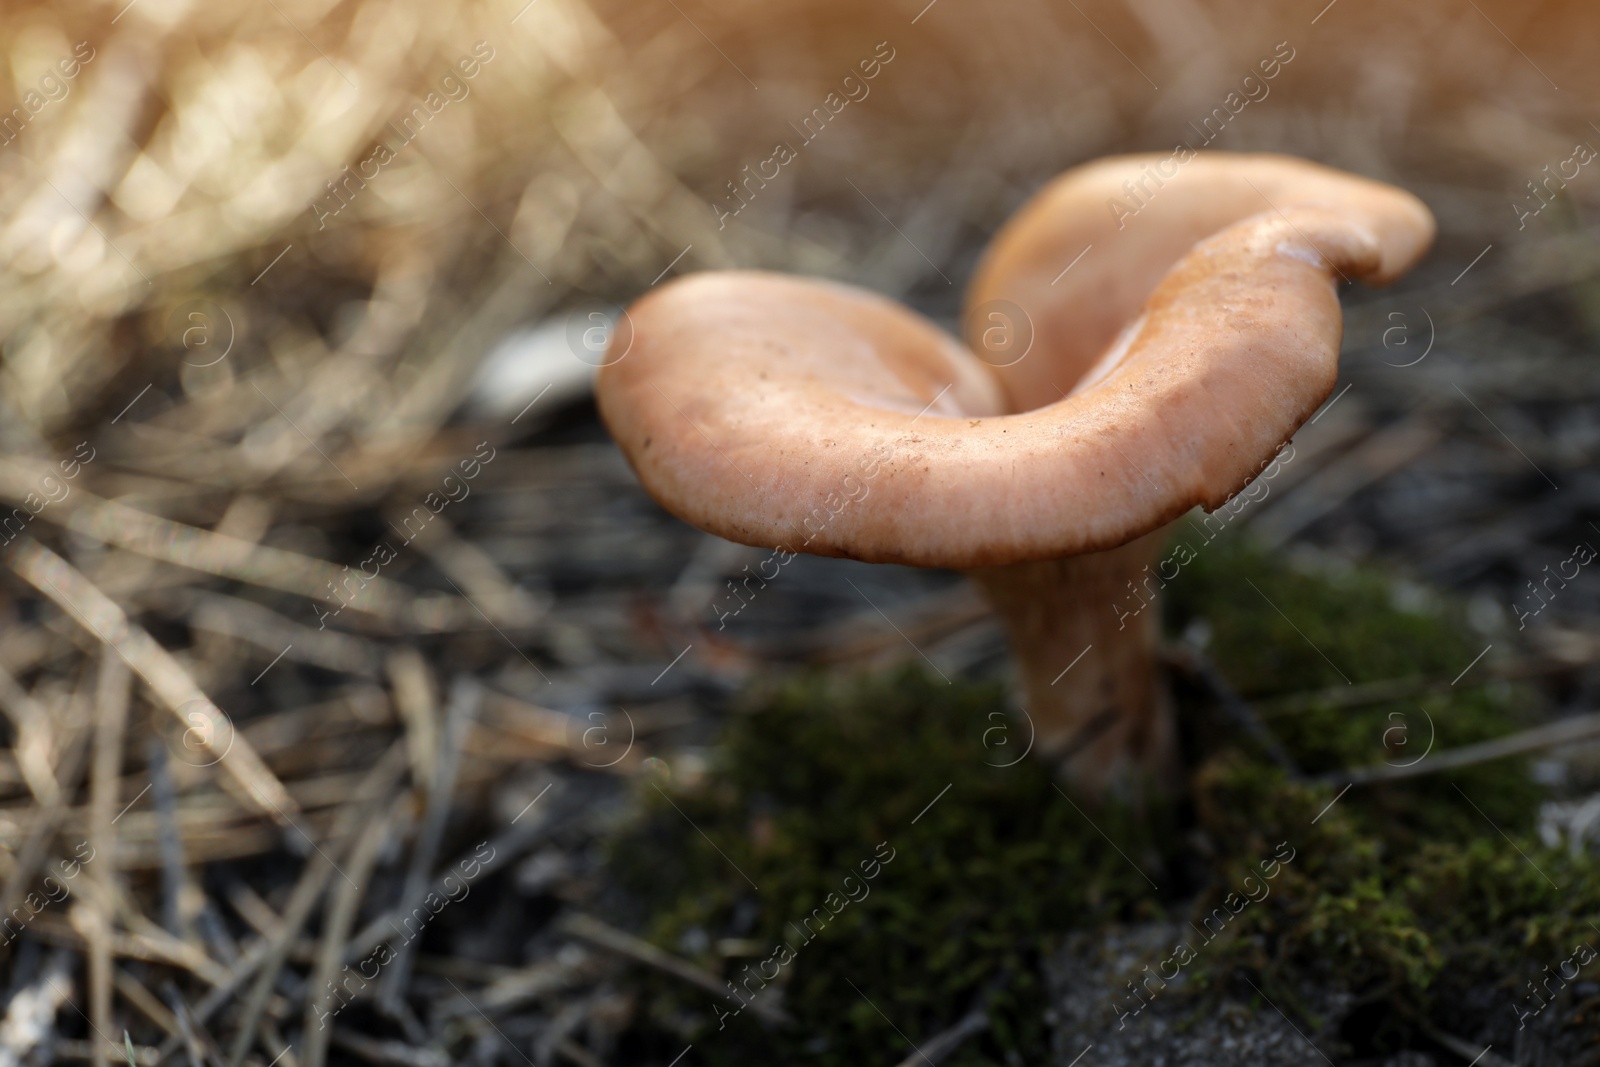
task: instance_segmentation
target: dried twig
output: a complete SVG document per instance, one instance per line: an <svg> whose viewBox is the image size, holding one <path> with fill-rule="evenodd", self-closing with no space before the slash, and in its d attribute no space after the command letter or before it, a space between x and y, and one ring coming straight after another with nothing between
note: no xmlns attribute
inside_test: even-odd
<svg viewBox="0 0 1600 1067"><path fill-rule="evenodd" d="M461 675L453 682L438 756L428 788L428 803L397 910L407 916L421 904L425 896L452 806L463 742L482 700L482 688L469 676ZM380 1006L391 1014L399 1008L408 983L415 940L407 938L394 948L395 955L385 974L379 997Z"/></svg>
<svg viewBox="0 0 1600 1067"><path fill-rule="evenodd" d="M60 759L53 776L58 788L39 808L23 842L13 859L13 868L0 891L0 915L9 915L24 896L39 866L43 864L56 832L67 814L69 799L84 769L90 732L82 721L82 713L90 701L75 694L65 699L66 708L48 721L57 729L57 740L51 747L59 749Z"/></svg>
<svg viewBox="0 0 1600 1067"><path fill-rule="evenodd" d="M989 1020L987 1011L975 1008L953 1026L921 1042L913 1053L900 1062L896 1067L916 1067L920 1064L938 1064L968 1039L988 1028Z"/></svg>
<svg viewBox="0 0 1600 1067"><path fill-rule="evenodd" d="M0 666L0 708L11 722L16 735L13 751L20 773L38 804L46 805L58 796L60 790L51 766L49 738L51 719L49 712L38 703L8 671Z"/></svg>
<svg viewBox="0 0 1600 1067"><path fill-rule="evenodd" d="M776 1005L752 999L748 1004L735 996L726 984L708 972L645 941L585 914L573 912L563 917L558 926L562 932L689 983L722 1000L746 1007L769 1024L784 1024L791 1021L789 1015Z"/></svg>
<svg viewBox="0 0 1600 1067"><path fill-rule="evenodd" d="M447 898L462 887L470 888L514 862L553 834L563 821L549 816L540 820L531 816L520 825L514 825L492 839L477 846L435 876L427 891ZM396 931L406 920L408 914L396 907L376 915L350 942L346 950L345 961L352 964L379 945L393 940ZM486 846L490 857L482 859L480 850Z"/></svg>
<svg viewBox="0 0 1600 1067"><path fill-rule="evenodd" d="M546 613L546 607L519 586L487 552L457 534L443 515L432 518L408 544L426 555L462 592L469 602L482 610L498 625L524 629L535 626ZM406 513L396 507L385 515L391 527L396 529L405 521Z"/></svg>
<svg viewBox="0 0 1600 1067"><path fill-rule="evenodd" d="M1258 703L1273 717L1301 712L1314 708L1334 708L1357 707L1389 702L1422 693L1442 693L1497 681L1519 680L1572 671L1580 665L1569 660L1541 655L1528 655L1481 663L1470 678L1459 682L1450 677L1418 677L1389 679L1303 691L1262 699Z"/></svg>
<svg viewBox="0 0 1600 1067"><path fill-rule="evenodd" d="M1262 721L1250 704L1243 700L1217 667L1196 643L1185 641L1164 649L1165 658L1203 684L1230 718L1262 747L1268 756L1292 778L1298 778L1300 773L1292 758L1279 740Z"/></svg>
<svg viewBox="0 0 1600 1067"><path fill-rule="evenodd" d="M87 905L89 953L90 1019L97 1030L111 1033L111 994L113 982L113 960L109 936L111 899L114 892L117 857L114 825L124 734L133 678L125 662L108 647L102 647L99 664L90 802L90 842L94 859L88 874L97 891ZM94 1067L109 1067L109 1053L103 1042L92 1042Z"/></svg>
<svg viewBox="0 0 1600 1067"><path fill-rule="evenodd" d="M168 933L177 938L185 938L180 900L186 880L182 838L178 829L176 811L176 790L168 765L168 753L164 741L158 737L151 737L147 747L152 803L156 816L158 830L157 839L161 860L162 909L161 913L162 925Z"/></svg>
<svg viewBox="0 0 1600 1067"><path fill-rule="evenodd" d="M269 657L281 655L285 660L310 664L330 670L366 677L377 677L381 657L379 649L365 638L331 629L321 629L300 623L256 603L237 597L204 592L186 591L165 599L179 601L187 608L186 617L193 626L253 644Z"/></svg>
<svg viewBox="0 0 1600 1067"><path fill-rule="evenodd" d="M240 1020L228 1057L229 1067L238 1067L254 1042L261 1017L278 975L298 934L310 917L323 891L339 869L323 848L317 847L308 858L283 914L283 928L260 962L255 974L255 981L242 1007ZM371 822L388 798L405 765L403 746L393 745L365 777L351 803L339 814L334 835L334 840L347 840L356 829Z"/></svg>
<svg viewBox="0 0 1600 1067"><path fill-rule="evenodd" d="M166 965L188 971L214 987L220 988L229 981L229 972L192 945L172 937L152 924L150 929L124 932L112 931L108 936L112 954L116 957ZM47 914L41 914L34 917L28 928L30 933L45 941L57 944L82 952L87 949L87 941L77 929Z"/></svg>
<svg viewBox="0 0 1600 1067"><path fill-rule="evenodd" d="M552 960L541 961L493 980L480 991L474 1003L485 1012L507 1011L594 979L616 966L608 960L578 946L568 946ZM439 1011L444 1015L474 1012L472 1007L452 1001L439 1006Z"/></svg>
<svg viewBox="0 0 1600 1067"><path fill-rule="evenodd" d="M403 725L413 781L421 785L434 782L439 751L436 686L434 677L422 655L412 648L401 648L387 658L386 666L391 685L393 702Z"/></svg>
<svg viewBox="0 0 1600 1067"><path fill-rule="evenodd" d="M1448 750L1424 758L1413 764L1405 766L1384 765L1321 775L1317 781L1329 784L1349 783L1358 785L1401 780L1529 753L1549 748L1600 738L1600 713L1588 713L1522 731L1489 741Z"/></svg>
<svg viewBox="0 0 1600 1067"><path fill-rule="evenodd" d="M347 871L350 880L336 883L314 969L311 974L303 1027L304 1038L301 1050L301 1062L307 1067L323 1067L334 1017L343 1006L343 998L354 995L343 980L335 988L335 979L339 974L342 958L362 895L380 851L390 834L391 820L386 814L375 819L365 827L350 854ZM336 998L341 1001L338 1009L330 1007ZM357 976L365 987L365 976Z"/></svg>
<svg viewBox="0 0 1600 1067"><path fill-rule="evenodd" d="M1284 543L1301 530L1336 508L1357 492L1400 469L1437 445L1445 436L1445 432L1421 416L1407 418L1373 433L1363 442L1319 469L1278 499L1268 498L1269 507L1258 515L1252 511L1249 521L1252 535L1267 545L1275 547Z"/></svg>
<svg viewBox="0 0 1600 1067"><path fill-rule="evenodd" d="M181 1029L175 1016L149 989L123 969L116 969L113 983L116 990L130 1004L152 1021L167 1034L181 1038ZM112 1032L96 1023L97 1028L106 1033ZM107 1053L114 1057L115 1049L108 1049Z"/></svg>
<svg viewBox="0 0 1600 1067"><path fill-rule="evenodd" d="M405 627L434 628L418 615L412 592L384 577L363 578L360 596L345 600L335 592L347 577L346 569L321 560L175 522L117 502L99 499L79 488L56 507L40 513L47 519L65 524L75 532L164 563L299 595L329 606L345 607ZM0 463L0 495L19 501L38 481L11 463ZM468 626L476 616L462 604L454 618Z"/></svg>
<svg viewBox="0 0 1600 1067"><path fill-rule="evenodd" d="M417 1048L395 1040L378 1040L363 1036L346 1029L334 1029L331 1038L333 1044L352 1053L369 1062L394 1067L450 1067L452 1062L449 1056L433 1048Z"/></svg>
<svg viewBox="0 0 1600 1067"><path fill-rule="evenodd" d="M968 1013L951 1027L932 1036L914 1048L914 1052L896 1067L912 1067L918 1063L937 1064L954 1052L965 1041L989 1027L989 1005L1013 980L1014 972L1008 967L992 977L974 996Z"/></svg>
<svg viewBox="0 0 1600 1067"><path fill-rule="evenodd" d="M1455 1055L1470 1063L1471 1067L1516 1067L1515 1063L1493 1052L1491 1046L1481 1049L1470 1043L1442 1030L1408 1007L1391 1001L1401 1014L1412 1021L1424 1034Z"/></svg>
<svg viewBox="0 0 1600 1067"><path fill-rule="evenodd" d="M4 553L11 568L122 657L145 682L197 743L215 756L220 766L233 777L262 812L284 823L297 808L285 788L211 700L199 688L179 662L140 627L129 620L122 610L66 561L30 538L22 537ZM190 715L201 715L199 727Z"/></svg>

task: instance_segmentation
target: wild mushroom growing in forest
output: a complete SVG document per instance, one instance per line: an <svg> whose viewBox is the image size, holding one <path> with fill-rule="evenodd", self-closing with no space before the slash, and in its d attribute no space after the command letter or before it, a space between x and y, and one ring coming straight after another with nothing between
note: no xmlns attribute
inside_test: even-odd
<svg viewBox="0 0 1600 1067"><path fill-rule="evenodd" d="M1248 484L1334 389L1341 332L1338 280L1389 281L1411 266L1432 240L1433 220L1419 200L1395 188L1279 156L1178 155L1112 159L1065 173L1022 208L988 249L969 293L966 347L894 301L848 286L760 272L694 274L650 293L630 308L630 348L601 370L597 391L602 416L648 492L678 517L729 540L794 552L965 570L985 589L1007 627L1040 751L1085 793L1134 792L1174 770L1175 728L1157 660L1156 613L1117 609L1155 561L1164 527L1197 505L1213 511ZM1032 336L1022 352L983 359L997 317ZM1114 209L1132 190L1142 191L1137 211Z"/></svg>

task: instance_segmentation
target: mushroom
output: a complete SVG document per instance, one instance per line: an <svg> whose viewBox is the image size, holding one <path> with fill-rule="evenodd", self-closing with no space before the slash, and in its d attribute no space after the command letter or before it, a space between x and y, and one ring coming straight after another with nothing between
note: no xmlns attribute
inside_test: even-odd
<svg viewBox="0 0 1600 1067"><path fill-rule="evenodd" d="M1219 155L1192 158L1121 232L1103 200L1159 157L1129 157L1069 171L1022 208L989 249L971 288L967 326L971 349L891 300L850 286L748 270L690 275L645 295L629 311L629 347L608 357L596 384L601 415L647 491L671 513L731 541L795 552L964 570L987 592L1009 633L1039 751L1085 794L1159 792L1175 768L1176 728L1158 666L1156 612L1118 612L1131 587L1143 588L1164 527L1197 505L1212 511L1248 484L1334 389L1341 332L1338 278L1388 280L1410 266L1430 241L1433 221L1422 204L1400 190L1293 160ZM996 307L1033 333L1026 354L1005 367L979 354ZM1060 273L1086 244L1101 256Z"/></svg>

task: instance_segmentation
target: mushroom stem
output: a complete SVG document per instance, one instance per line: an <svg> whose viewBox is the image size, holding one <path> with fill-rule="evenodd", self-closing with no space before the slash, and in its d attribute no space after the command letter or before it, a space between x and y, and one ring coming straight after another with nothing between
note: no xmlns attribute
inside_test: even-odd
<svg viewBox="0 0 1600 1067"><path fill-rule="evenodd" d="M1171 700L1158 663L1160 619L1152 567L1163 547L1164 529L1114 549L1051 560L981 568L969 572L994 605L1009 634L1035 736L1035 750L1058 765L1060 775L1088 796L1136 798L1164 791L1176 767L1176 729Z"/></svg>

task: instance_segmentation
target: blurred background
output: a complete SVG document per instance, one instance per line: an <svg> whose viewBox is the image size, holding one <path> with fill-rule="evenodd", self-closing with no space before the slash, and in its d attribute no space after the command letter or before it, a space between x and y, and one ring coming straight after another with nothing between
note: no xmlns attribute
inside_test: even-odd
<svg viewBox="0 0 1600 1067"><path fill-rule="evenodd" d="M1599 681L1600 581L1574 581L1547 604L1529 586L1599 533L1600 235L1600 11L1583 2L1299 0L1271 5L1220 0L898 0L886 2L267 0L266 4L119 1L2 5L0 151L0 541L0 701L10 745L0 756L0 912L15 912L62 861L88 856L63 901L39 908L0 949L0 1063L134 1056L138 1062L606 1062L635 1005L618 968L649 950L610 925L572 929L566 911L606 891L599 839L626 814L642 774L693 782L733 693L802 665L883 666L925 656L941 671L991 677L1005 668L999 633L959 576L809 559L726 622L727 583L766 554L700 535L651 505L599 425L589 396L615 308L674 275L754 267L832 277L897 297L954 330L963 288L989 235L1053 174L1108 153L1170 150L1213 116L1211 149L1292 153L1405 187L1430 204L1441 230L1430 258L1393 290L1349 290L1340 393L1296 439L1297 458L1243 521L1257 543L1329 566L1373 562L1393 573L1395 598L1459 597L1494 677L1537 677L1551 709L1589 708ZM473 898L384 968L384 1028L317 1027L341 972L474 857ZM1271 58L1277 76L1242 87Z"/></svg>

